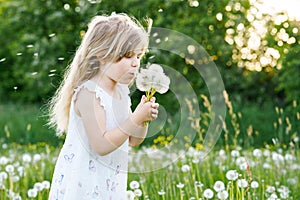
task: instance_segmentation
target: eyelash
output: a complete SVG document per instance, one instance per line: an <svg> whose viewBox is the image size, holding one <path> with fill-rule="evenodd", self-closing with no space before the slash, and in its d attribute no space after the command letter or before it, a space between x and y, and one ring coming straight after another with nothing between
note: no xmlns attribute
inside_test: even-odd
<svg viewBox="0 0 300 200"><path fill-rule="evenodd" d="M124 56L124 57L129 58L133 57L135 55L131 53L126 53ZM139 60L142 56L141 55L137 55L137 57Z"/></svg>

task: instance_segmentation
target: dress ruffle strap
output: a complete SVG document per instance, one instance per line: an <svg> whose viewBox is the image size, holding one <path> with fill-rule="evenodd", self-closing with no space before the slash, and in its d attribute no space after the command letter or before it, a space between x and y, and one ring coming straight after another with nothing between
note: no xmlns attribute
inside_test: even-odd
<svg viewBox="0 0 300 200"><path fill-rule="evenodd" d="M100 100L100 105L105 109L110 105L111 101L107 93L100 87L94 82L89 80L87 80L76 88L74 89L73 100L74 102L76 99L78 94L82 88L84 88L91 92L95 93L95 97Z"/></svg>

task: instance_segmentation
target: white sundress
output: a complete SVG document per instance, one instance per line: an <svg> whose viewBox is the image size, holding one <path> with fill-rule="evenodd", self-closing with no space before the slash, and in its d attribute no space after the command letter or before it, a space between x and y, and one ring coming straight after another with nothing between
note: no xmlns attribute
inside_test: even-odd
<svg viewBox="0 0 300 200"><path fill-rule="evenodd" d="M71 105L68 130L64 144L57 160L54 172L49 196L49 200L126 200L127 178L128 156L128 139L118 148L114 151L104 156L100 156L93 151L90 146L85 131L82 120L74 111L74 101L80 89L85 88L95 93L96 97L100 99L101 104L104 108L106 116L106 130L110 130L116 127L127 119L130 109L131 102L129 96L129 90L127 85L118 84L117 89L121 96L120 100L115 99L93 81L88 80L75 89Z"/></svg>

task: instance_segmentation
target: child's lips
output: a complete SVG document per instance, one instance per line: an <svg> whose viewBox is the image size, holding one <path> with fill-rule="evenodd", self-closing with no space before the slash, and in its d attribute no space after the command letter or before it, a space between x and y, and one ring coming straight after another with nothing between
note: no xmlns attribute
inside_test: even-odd
<svg viewBox="0 0 300 200"><path fill-rule="evenodd" d="M129 72L129 75L133 77L137 76L136 75L136 72Z"/></svg>

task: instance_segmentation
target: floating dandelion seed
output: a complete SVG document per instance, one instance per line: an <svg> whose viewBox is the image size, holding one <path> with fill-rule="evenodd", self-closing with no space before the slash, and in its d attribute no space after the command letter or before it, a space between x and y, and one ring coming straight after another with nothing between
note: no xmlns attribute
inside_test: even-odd
<svg viewBox="0 0 300 200"><path fill-rule="evenodd" d="M56 76L54 75L56 74L52 73L47 76L51 77Z"/></svg>
<svg viewBox="0 0 300 200"><path fill-rule="evenodd" d="M62 61L66 58L62 57L59 57L58 60L60 61Z"/></svg>
<svg viewBox="0 0 300 200"><path fill-rule="evenodd" d="M19 88L16 86L14 86L13 89L16 90Z"/></svg>
<svg viewBox="0 0 300 200"><path fill-rule="evenodd" d="M38 57L38 53L36 53L38 52L34 53L34 57Z"/></svg>
<svg viewBox="0 0 300 200"><path fill-rule="evenodd" d="M51 38L56 36L56 34L54 33L47 35Z"/></svg>
<svg viewBox="0 0 300 200"><path fill-rule="evenodd" d="M153 55L148 58L149 59L154 59L155 57L155 55Z"/></svg>
<svg viewBox="0 0 300 200"><path fill-rule="evenodd" d="M50 70L50 73L52 73L56 72L56 69L52 69L54 70Z"/></svg>
<svg viewBox="0 0 300 200"><path fill-rule="evenodd" d="M33 46L34 45L30 44L25 47L29 48L33 48Z"/></svg>
<svg viewBox="0 0 300 200"><path fill-rule="evenodd" d="M161 12L159 13L163 12L163 9L160 8L159 10L158 8L158 12Z"/></svg>
<svg viewBox="0 0 300 200"><path fill-rule="evenodd" d="M34 76L38 74L38 72L32 72L31 75Z"/></svg>
<svg viewBox="0 0 300 200"><path fill-rule="evenodd" d="M2 58L0 61L0 62L4 62L6 59L7 58Z"/></svg>
<svg viewBox="0 0 300 200"><path fill-rule="evenodd" d="M15 55L20 56L23 54L20 52L19 52Z"/></svg>

